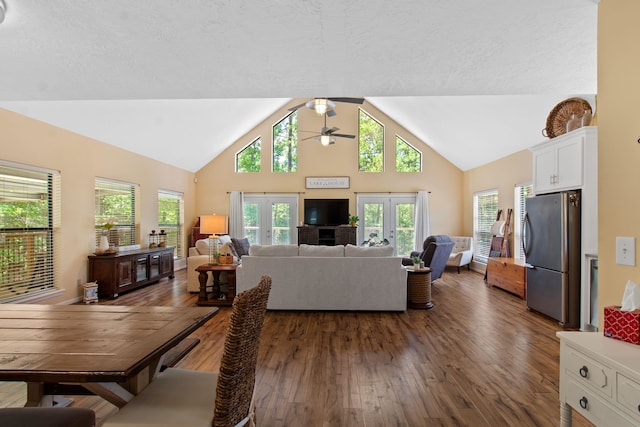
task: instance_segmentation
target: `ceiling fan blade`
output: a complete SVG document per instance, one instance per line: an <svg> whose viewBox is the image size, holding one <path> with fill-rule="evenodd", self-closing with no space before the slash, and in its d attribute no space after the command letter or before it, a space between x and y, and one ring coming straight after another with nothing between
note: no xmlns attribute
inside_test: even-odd
<svg viewBox="0 0 640 427"><path fill-rule="evenodd" d="M300 104L290 108L289 109L288 111L292 111L292 112L296 111L300 108L304 106L305 106L306 102L301 104Z"/></svg>
<svg viewBox="0 0 640 427"><path fill-rule="evenodd" d="M330 117L332 117L336 115L336 114L335 110L331 109L327 111L326 115Z"/></svg>
<svg viewBox="0 0 640 427"><path fill-rule="evenodd" d="M314 138L316 138L320 135L313 135L315 136L310 136L302 139L299 141L303 141L308 140Z"/></svg>
<svg viewBox="0 0 640 427"><path fill-rule="evenodd" d="M340 134L332 133L331 136L338 137L353 139L355 138L355 135L344 134Z"/></svg>
<svg viewBox="0 0 640 427"><path fill-rule="evenodd" d="M337 98L326 98L328 99L335 102L355 103L356 104L363 104L364 100L364 98L359 98L343 97L339 97Z"/></svg>
<svg viewBox="0 0 640 427"><path fill-rule="evenodd" d="M322 133L329 134L334 134L332 133L339 130L339 128L335 127L333 127L329 129L325 128L324 127Z"/></svg>

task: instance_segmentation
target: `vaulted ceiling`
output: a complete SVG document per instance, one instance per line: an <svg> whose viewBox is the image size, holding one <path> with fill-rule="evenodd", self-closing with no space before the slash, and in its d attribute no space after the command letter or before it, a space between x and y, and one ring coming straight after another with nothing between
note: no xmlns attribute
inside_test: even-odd
<svg viewBox="0 0 640 427"><path fill-rule="evenodd" d="M549 111L559 102L571 96L584 97L594 108L597 89L597 0L414 0L392 1L364 0L276 0L265 2L245 0L150 0L94 2L83 0L6 0L6 18L0 26L0 106L78 133L195 172L241 136L292 98L347 96L363 97L464 171L539 143Z"/></svg>

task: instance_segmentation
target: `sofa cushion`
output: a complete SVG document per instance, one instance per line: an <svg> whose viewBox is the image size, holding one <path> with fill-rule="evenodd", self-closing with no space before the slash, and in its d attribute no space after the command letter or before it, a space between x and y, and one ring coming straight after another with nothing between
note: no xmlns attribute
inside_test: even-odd
<svg viewBox="0 0 640 427"><path fill-rule="evenodd" d="M394 251L394 247L389 245L385 246L367 247L360 247L349 244L345 246L345 257L382 257L393 256Z"/></svg>
<svg viewBox="0 0 640 427"><path fill-rule="evenodd" d="M209 253L209 244L208 239L201 239L196 241L195 246L196 249L200 255L208 255Z"/></svg>
<svg viewBox="0 0 640 427"><path fill-rule="evenodd" d="M279 257L298 256L298 245L252 245L249 249L249 255L252 256L275 257Z"/></svg>
<svg viewBox="0 0 640 427"><path fill-rule="evenodd" d="M325 257L344 257L345 249L344 251L344 246L340 245L333 246L313 245L301 244L299 248L299 255L302 256Z"/></svg>
<svg viewBox="0 0 640 427"><path fill-rule="evenodd" d="M249 254L250 244L248 238L231 238L231 240L236 250L237 255L240 257Z"/></svg>

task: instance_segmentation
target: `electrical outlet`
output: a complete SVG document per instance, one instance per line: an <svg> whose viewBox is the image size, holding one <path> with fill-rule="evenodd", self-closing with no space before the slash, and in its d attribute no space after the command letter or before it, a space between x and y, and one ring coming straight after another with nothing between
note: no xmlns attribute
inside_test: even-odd
<svg viewBox="0 0 640 427"><path fill-rule="evenodd" d="M635 237L616 237L616 264L622 265L635 266Z"/></svg>

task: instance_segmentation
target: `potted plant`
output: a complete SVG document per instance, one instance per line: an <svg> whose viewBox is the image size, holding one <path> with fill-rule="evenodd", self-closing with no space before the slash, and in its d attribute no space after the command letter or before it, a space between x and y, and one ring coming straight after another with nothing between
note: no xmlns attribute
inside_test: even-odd
<svg viewBox="0 0 640 427"><path fill-rule="evenodd" d="M419 269L421 264L422 260L419 256L413 256L412 259L414 267L414 269Z"/></svg>
<svg viewBox="0 0 640 427"><path fill-rule="evenodd" d="M359 218L357 215L353 215L349 214L348 220L350 225L353 227L356 227L359 220Z"/></svg>

